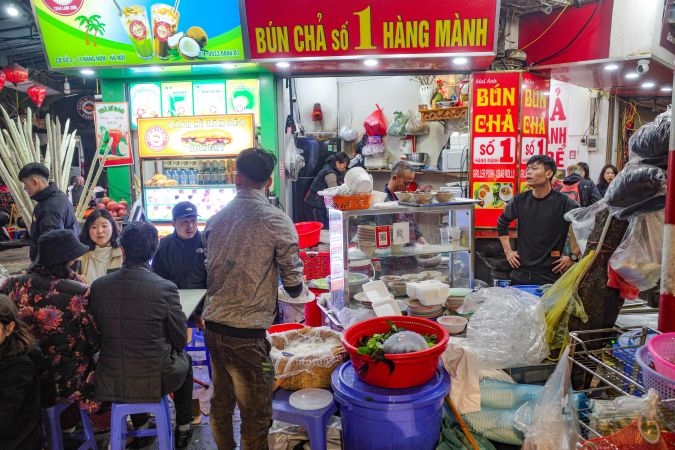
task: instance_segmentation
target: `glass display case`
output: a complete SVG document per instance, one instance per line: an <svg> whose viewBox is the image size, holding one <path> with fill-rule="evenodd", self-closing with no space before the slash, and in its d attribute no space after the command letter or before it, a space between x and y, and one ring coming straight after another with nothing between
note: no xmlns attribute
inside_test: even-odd
<svg viewBox="0 0 675 450"><path fill-rule="evenodd" d="M357 308L364 306L357 295L362 291L362 285L372 280L383 280L392 294L399 300L406 300L406 282L436 279L453 287L474 288L474 257L473 234L475 201L467 199L457 199L454 203L417 206L400 205L385 209L372 208L367 210L344 211L329 209L331 274L330 281L330 309L336 312L347 306Z"/></svg>

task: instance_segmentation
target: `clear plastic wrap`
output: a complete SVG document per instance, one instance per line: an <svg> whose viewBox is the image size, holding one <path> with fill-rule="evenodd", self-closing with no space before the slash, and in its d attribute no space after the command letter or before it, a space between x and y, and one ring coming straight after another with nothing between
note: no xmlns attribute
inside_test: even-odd
<svg viewBox="0 0 675 450"><path fill-rule="evenodd" d="M335 367L345 360L346 353L341 343L341 334L326 327L306 327L302 329L271 334L267 337L272 346L270 354L275 368L275 382L283 388L287 388L284 383L290 378L305 374L320 380L325 380L325 372L330 372L327 377L328 385L305 386L309 387L330 387L330 375Z"/></svg>
<svg viewBox="0 0 675 450"><path fill-rule="evenodd" d="M397 136L402 137L406 135L406 123L408 122L408 118L405 114L400 111L394 111L394 119L389 125L387 129L387 135L392 136Z"/></svg>
<svg viewBox="0 0 675 450"><path fill-rule="evenodd" d="M467 329L467 343L477 358L481 368L502 369L539 364L550 353L545 339L546 333L546 324L543 307L538 297L523 291L510 288L488 288L480 291L485 300L478 308L469 321Z"/></svg>
<svg viewBox="0 0 675 450"><path fill-rule="evenodd" d="M629 225L623 240L610 259L610 265L625 281L633 285L642 292L656 286L661 274L661 267L664 224L664 211L657 211L651 213L635 217L630 220Z"/></svg>
<svg viewBox="0 0 675 450"><path fill-rule="evenodd" d="M605 198L611 214L618 219L626 220L633 216L660 210L665 207L666 174L662 169L653 166L629 163L617 176L609 186Z"/></svg>
<svg viewBox="0 0 675 450"><path fill-rule="evenodd" d="M404 134L414 136L429 134L429 125L421 121L421 115L418 113L414 113L411 111L409 111L409 116L406 124Z"/></svg>
<svg viewBox="0 0 675 450"><path fill-rule="evenodd" d="M607 204L604 198L588 207L577 208L566 213L564 217L566 221L570 222L573 228L574 235L582 254L585 254L588 239L595 226L596 215L603 210L607 208Z"/></svg>
<svg viewBox="0 0 675 450"><path fill-rule="evenodd" d="M658 166L667 165L667 159L669 148L669 142L672 112L670 108L665 112L658 115L653 122L648 123L639 128L629 139L629 147L631 154L631 159L638 158L641 162Z"/></svg>
<svg viewBox="0 0 675 450"><path fill-rule="evenodd" d="M426 350L428 347L427 343L423 336L418 333L411 331L405 330L394 334L387 339L383 344L384 353L389 354L399 354L416 352Z"/></svg>
<svg viewBox="0 0 675 450"><path fill-rule="evenodd" d="M348 125L343 125L340 130L338 136L346 142L350 142L354 141L358 138L358 134L356 130L352 127L352 115L350 114L349 118Z"/></svg>
<svg viewBox="0 0 675 450"><path fill-rule="evenodd" d="M479 306L483 304L486 300L492 296L491 288L484 288L473 292L465 297L463 303L456 311L459 314L464 315L473 314L477 310Z"/></svg>
<svg viewBox="0 0 675 450"><path fill-rule="evenodd" d="M517 428L524 433L525 437L522 449L527 450L570 450L575 449L579 438L579 428L570 379L572 367L569 358L569 350L567 346L556 368L535 400L529 401L519 408L515 416L515 423Z"/></svg>
<svg viewBox="0 0 675 450"><path fill-rule="evenodd" d="M284 155L285 171L287 178L292 181L297 181L300 171L305 165L305 160L300 149L297 148L293 135L287 135L288 141Z"/></svg>
<svg viewBox="0 0 675 450"><path fill-rule="evenodd" d="M363 147L362 152L363 156L367 156L380 157L384 155L385 151L385 147L384 142L381 136L372 136L368 135L367 142Z"/></svg>
<svg viewBox="0 0 675 450"><path fill-rule="evenodd" d="M372 309L352 309L346 307L337 312L337 317L339 321L345 329L352 325L363 321L372 318L376 317L376 315Z"/></svg>

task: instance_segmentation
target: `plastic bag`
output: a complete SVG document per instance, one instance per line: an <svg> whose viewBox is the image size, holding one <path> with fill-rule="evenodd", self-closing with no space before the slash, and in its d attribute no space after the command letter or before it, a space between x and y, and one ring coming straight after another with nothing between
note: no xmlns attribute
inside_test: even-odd
<svg viewBox="0 0 675 450"><path fill-rule="evenodd" d="M415 332L404 330L390 336L383 344L383 349L386 354L399 354L416 352L426 350L428 346L423 336Z"/></svg>
<svg viewBox="0 0 675 450"><path fill-rule="evenodd" d="M379 105L376 104L377 109L367 117L363 124L366 131L369 136L385 136L387 132L387 122L382 110Z"/></svg>
<svg viewBox="0 0 675 450"><path fill-rule="evenodd" d="M547 327L546 340L551 352L549 359L555 361L559 359L561 353L567 346L569 342L569 320L572 315L579 318L584 322L588 322L588 317L585 311L577 290L586 270L594 259L595 252L591 252L585 257L573 266L543 294L541 301L546 312L546 321Z"/></svg>
<svg viewBox="0 0 675 450"><path fill-rule="evenodd" d="M553 373L536 399L528 402L518 409L515 419L516 427L524 433L525 437L522 449L527 450L570 450L575 449L579 438L579 429L570 380L572 367L569 358L570 347L567 347L564 352Z"/></svg>
<svg viewBox="0 0 675 450"><path fill-rule="evenodd" d="M672 112L670 108L665 112L658 115L653 122L648 123L639 128L629 139L629 148L633 158L639 158L641 162L658 166L667 165L667 159L669 148L669 142Z"/></svg>
<svg viewBox="0 0 675 450"><path fill-rule="evenodd" d="M377 317L372 309L353 309L345 307L336 313L338 321L342 324L343 328L346 329L352 325L363 321L372 318Z"/></svg>
<svg viewBox="0 0 675 450"><path fill-rule="evenodd" d="M663 209L665 205L666 174L662 169L652 166L637 164L629 164L617 176L609 186L605 197L610 211L615 218L625 220L633 216Z"/></svg>
<svg viewBox="0 0 675 450"><path fill-rule="evenodd" d="M545 340L546 324L543 307L538 297L520 290L510 288L488 288L480 291L485 300L478 308L469 321L467 329L467 343L477 358L481 368L501 369L539 364L550 353Z"/></svg>
<svg viewBox="0 0 675 450"><path fill-rule="evenodd" d="M633 285L641 291L645 291L654 287L660 278L661 272L662 250L664 226L664 210L631 218L623 240L610 259L610 266L627 282Z"/></svg>
<svg viewBox="0 0 675 450"><path fill-rule="evenodd" d="M390 123L390 124L387 130L387 135L392 136L398 136L402 137L406 136L406 124L408 120L408 116L399 111L394 111L394 121Z"/></svg>
<svg viewBox="0 0 675 450"><path fill-rule="evenodd" d="M293 135L286 135L289 139L286 148L284 162L285 160L285 172L288 179L292 181L297 181L300 171L305 165L305 160L300 149L296 145Z"/></svg>
<svg viewBox="0 0 675 450"><path fill-rule="evenodd" d="M411 111L409 111L409 118L405 126L405 134L414 136L428 134L429 132L429 126L425 123L421 121L421 117L419 113L415 114Z"/></svg>
<svg viewBox="0 0 675 450"><path fill-rule="evenodd" d="M489 288L486 288L473 292L465 297L462 305L455 311L459 314L464 315L473 314L486 300L492 296L491 289Z"/></svg>
<svg viewBox="0 0 675 450"><path fill-rule="evenodd" d="M380 157L384 155L385 151L385 146L383 140L381 136L372 136L368 135L367 142L362 151L362 155L367 156Z"/></svg>
<svg viewBox="0 0 675 450"><path fill-rule="evenodd" d="M339 132L339 137L348 143L357 139L358 135L357 131L353 129L352 124L353 119L350 113L349 124L342 126Z"/></svg>
<svg viewBox="0 0 675 450"><path fill-rule="evenodd" d="M607 202L602 198L601 200L587 207L574 209L565 214L564 219L571 223L573 228L573 232L582 254L585 254L588 238L595 227L595 218L598 213L607 208Z"/></svg>

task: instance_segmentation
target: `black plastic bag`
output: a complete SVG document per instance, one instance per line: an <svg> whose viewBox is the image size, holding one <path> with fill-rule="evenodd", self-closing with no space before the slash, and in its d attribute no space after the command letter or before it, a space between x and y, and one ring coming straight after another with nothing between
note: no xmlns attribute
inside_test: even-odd
<svg viewBox="0 0 675 450"><path fill-rule="evenodd" d="M667 163L667 159L669 148L669 143L671 120L671 109L657 116L654 121L646 124L641 127L630 137L629 146L631 153L643 163L646 163L661 166Z"/></svg>
<svg viewBox="0 0 675 450"><path fill-rule="evenodd" d="M665 193L666 175L662 169L651 166L629 164L616 178L609 186L605 197L610 211L617 219L625 220L633 216L659 210L665 208Z"/></svg>

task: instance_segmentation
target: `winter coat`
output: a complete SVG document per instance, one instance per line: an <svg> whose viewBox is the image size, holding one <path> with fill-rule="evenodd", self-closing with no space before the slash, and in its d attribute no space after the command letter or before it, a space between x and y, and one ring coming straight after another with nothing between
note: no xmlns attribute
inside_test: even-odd
<svg viewBox="0 0 675 450"><path fill-rule="evenodd" d="M198 231L192 239L182 240L175 232L161 240L158 250L152 261L152 267L155 273L165 279L174 282L179 289L206 289L206 255L202 241L202 234Z"/></svg>
<svg viewBox="0 0 675 450"><path fill-rule="evenodd" d="M43 404L48 404L78 401L82 409L95 413L101 405L93 400L94 396L93 375L95 368L94 356L98 350L98 331L88 311L88 286L73 279L62 279L36 273L30 273L26 275L9 278L0 291L8 295L18 307L21 319L30 327L42 352L50 365L49 373L44 371L40 373L43 383L54 386L55 392L53 399L43 399Z"/></svg>
<svg viewBox="0 0 675 450"><path fill-rule="evenodd" d="M574 200L582 207L586 207L599 201L602 197L596 186L592 181L584 179L578 174L573 174L564 178L562 188L557 190L564 193L565 189L564 186L571 186L578 184L577 188L579 193L579 198L571 198Z"/></svg>
<svg viewBox="0 0 675 450"><path fill-rule="evenodd" d="M305 203L314 208L325 209L325 205L322 197L317 193L328 188L328 183L326 180L327 175L331 174L335 174L337 181L337 185L341 185L344 180L344 174L342 174L335 168L329 164L326 164L316 176L313 181L305 197Z"/></svg>
<svg viewBox="0 0 675 450"><path fill-rule="evenodd" d="M30 248L29 255L31 261L35 261L38 254L38 248L37 243L40 236L49 231L59 229L68 229L72 230L76 237L79 235L79 226L76 219L73 207L66 194L60 191L54 183L50 183L48 187L31 198L37 202L33 211L33 221L30 228Z"/></svg>
<svg viewBox="0 0 675 450"><path fill-rule="evenodd" d="M175 284L154 273L149 265L125 265L120 270L102 277L92 283L90 310L100 330L101 348L97 369L96 396L101 401L136 403L158 402L162 396L174 391L183 384L189 367L189 361L183 350L187 342L186 329L186 317L181 308L178 291Z"/></svg>
<svg viewBox="0 0 675 450"><path fill-rule="evenodd" d="M122 267L123 257L123 253L120 247L111 249L110 256L107 266L107 274L116 270ZM80 260L80 264L79 273L84 276L86 276L92 259L94 258L94 254L95 250L91 250L82 256ZM87 282L91 283L95 280L87 278Z"/></svg>

